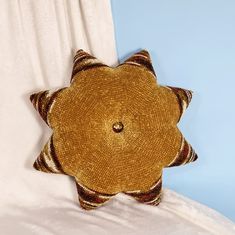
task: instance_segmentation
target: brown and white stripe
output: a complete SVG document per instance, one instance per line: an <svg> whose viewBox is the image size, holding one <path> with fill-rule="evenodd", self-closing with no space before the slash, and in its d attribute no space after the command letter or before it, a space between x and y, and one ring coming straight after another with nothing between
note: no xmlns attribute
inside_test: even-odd
<svg viewBox="0 0 235 235"><path fill-rule="evenodd" d="M184 112L188 106L192 99L192 96L193 92L192 91L180 88L168 86L169 89L173 91L177 98L178 103L180 108L180 118L181 117ZM179 121L180 119L179 117Z"/></svg>
<svg viewBox="0 0 235 235"><path fill-rule="evenodd" d="M145 68L151 73L155 76L156 76L155 72L152 65L151 60L149 53L145 50L139 51L141 52L136 53L126 60L122 64L118 65L121 66L127 64L138 66L144 67Z"/></svg>
<svg viewBox="0 0 235 235"><path fill-rule="evenodd" d="M162 181L162 177L160 177L155 184L151 187L149 191L145 192L138 191L126 192L124 193L126 194L133 197L134 198L138 201L142 203L144 203L150 205L155 205L155 206L159 204L161 200Z"/></svg>
<svg viewBox="0 0 235 235"><path fill-rule="evenodd" d="M198 157L194 150L188 142L182 136L182 141L180 150L179 151L174 159L167 167L171 167L176 166L183 165L197 160Z"/></svg>
<svg viewBox="0 0 235 235"><path fill-rule="evenodd" d="M39 156L34 163L34 165L33 165L36 170L42 171L48 173L54 173L61 174L65 174L59 161L56 154L53 142L53 137L50 138L50 139L44 147L43 151L41 152Z"/></svg>
<svg viewBox="0 0 235 235"><path fill-rule="evenodd" d="M89 69L98 67L105 66L107 67L108 66L102 63L96 58L87 53L80 49L81 50L78 50L74 58L73 64L74 62L71 78L71 82L72 82L74 78L80 71L84 71Z"/></svg>
<svg viewBox="0 0 235 235"><path fill-rule="evenodd" d="M53 91L48 91L48 90L33 94L30 97L30 99L33 104L35 108L46 123L50 126L49 120L48 117L50 115L48 115L51 111L54 103L57 96L64 88Z"/></svg>
<svg viewBox="0 0 235 235"><path fill-rule="evenodd" d="M89 189L81 184L75 179L76 183L77 190L80 204L83 209L88 210L94 209L101 206L113 197L116 194L107 194L99 193L90 189Z"/></svg>

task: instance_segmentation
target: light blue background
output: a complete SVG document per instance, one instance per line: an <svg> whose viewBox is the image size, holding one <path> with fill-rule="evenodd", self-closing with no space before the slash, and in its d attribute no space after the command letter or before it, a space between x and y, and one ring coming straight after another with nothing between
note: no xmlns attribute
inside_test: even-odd
<svg viewBox="0 0 235 235"><path fill-rule="evenodd" d="M144 0L112 0L113 15L114 19L118 52L121 59L141 48L145 48L150 51L157 75L159 83L188 88L194 91L193 101L181 121L180 127L186 137L198 153L199 157L197 162L180 167L164 169L164 186L172 189L182 194L207 205L217 210L235 221L235 155L234 151L235 147L235 107L234 103L235 99L235 0L229 0Z"/></svg>

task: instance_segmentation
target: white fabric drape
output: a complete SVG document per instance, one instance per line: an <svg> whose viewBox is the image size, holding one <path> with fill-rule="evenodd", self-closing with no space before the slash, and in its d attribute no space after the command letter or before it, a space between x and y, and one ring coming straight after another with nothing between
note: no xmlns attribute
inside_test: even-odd
<svg viewBox="0 0 235 235"><path fill-rule="evenodd" d="M158 207L151 207L139 204L127 197L121 195L113 200L110 204L96 211L88 212L82 211L77 205L77 196L74 183L67 176L48 174L35 171L31 166L51 133L34 109L29 100L30 93L43 89L48 89L68 85L72 66L72 59L76 50L81 48L93 54L105 63L112 65L117 63L111 8L109 0L0 0L0 141L0 234L6 235L17 234L27 235L32 234L48 235L55 234L137 234L221 234L226 235L235 234L234 225L224 217L209 209L168 190L164 191L163 203Z"/></svg>

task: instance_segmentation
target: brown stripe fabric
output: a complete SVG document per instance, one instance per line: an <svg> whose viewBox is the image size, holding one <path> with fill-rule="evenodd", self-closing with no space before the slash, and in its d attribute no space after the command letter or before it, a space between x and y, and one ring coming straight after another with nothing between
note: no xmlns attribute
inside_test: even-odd
<svg viewBox="0 0 235 235"><path fill-rule="evenodd" d="M77 182L76 181L77 192L79 197L79 201L82 208L88 210L93 209L97 207L101 206L111 198L116 195L114 194L104 194L96 192L83 186Z"/></svg>
<svg viewBox="0 0 235 235"><path fill-rule="evenodd" d="M178 105L179 103L180 114L178 122L179 122L181 117L185 110L188 106L191 101L192 97L192 93L193 93L192 91L180 88L175 87L167 86L175 95L177 97Z"/></svg>
<svg viewBox="0 0 235 235"><path fill-rule="evenodd" d="M180 150L173 161L166 167L171 167L176 166L183 165L197 160L197 155L194 150L188 142L183 138L182 141L181 149Z"/></svg>
<svg viewBox="0 0 235 235"><path fill-rule="evenodd" d="M40 171L40 169L38 165L37 160L36 160L33 165L33 166L36 170Z"/></svg>
<svg viewBox="0 0 235 235"><path fill-rule="evenodd" d="M99 206L92 205L89 203L85 201L81 198L79 196L79 201L81 208L85 209L86 210L90 210L95 209Z"/></svg>
<svg viewBox="0 0 235 235"><path fill-rule="evenodd" d="M152 65L149 53L147 51L143 50L139 52L134 54L134 55L129 58L122 64L120 66L122 65L129 64L137 66L140 66L145 68L151 73L155 76L156 76L155 72Z"/></svg>
<svg viewBox="0 0 235 235"><path fill-rule="evenodd" d="M53 141L53 136L51 136L50 141L50 154L51 158L53 161L58 171L60 171L60 173L66 174L63 169L61 164L60 163L56 154L56 153Z"/></svg>
<svg viewBox="0 0 235 235"><path fill-rule="evenodd" d="M71 78L71 82L72 82L74 78L79 72L99 67L106 67L108 66L102 63L96 58L87 53L80 49L81 50L78 50L74 58L74 63Z"/></svg>
<svg viewBox="0 0 235 235"><path fill-rule="evenodd" d="M44 161L42 161L41 155L41 153L35 162L34 162L33 166L36 170L41 171L47 173L51 173L50 169L48 168Z"/></svg>
<svg viewBox="0 0 235 235"><path fill-rule="evenodd" d="M155 184L149 191L145 192L128 192L124 193L126 194L133 197L138 201L142 203L143 203L151 205L157 205L161 202L160 201L162 186L162 178L159 178L159 179Z"/></svg>
<svg viewBox="0 0 235 235"><path fill-rule="evenodd" d="M50 126L48 118L48 115L51 111L51 107L57 96L61 91L65 89L66 88L61 88L63 89L59 89L53 92L48 91L48 90L41 92L33 94L30 97L30 99L33 104L35 108L39 113L43 120Z"/></svg>
<svg viewBox="0 0 235 235"><path fill-rule="evenodd" d="M67 88L62 88L60 89L59 89L51 93L45 106L46 119L46 123L50 126L49 119L48 120L48 115L51 111L51 109L52 105L59 93L65 89Z"/></svg>
<svg viewBox="0 0 235 235"><path fill-rule="evenodd" d="M189 103L190 103L192 98L192 94L193 92L189 90L184 89L175 87L167 86L169 88L173 91L179 100L182 107L183 105L182 101L183 103L184 101L186 105L186 109L188 107Z"/></svg>
<svg viewBox="0 0 235 235"><path fill-rule="evenodd" d="M41 116L43 119L44 120L46 121L47 119L47 112L45 108L46 105L47 107L47 103L48 101L47 96L49 92L50 91L46 91L42 92L38 97L37 102L38 102L37 105L38 111Z"/></svg>
<svg viewBox="0 0 235 235"><path fill-rule="evenodd" d="M52 173L56 173L47 163L42 153L41 152L41 157L40 158L41 162L47 170L48 172Z"/></svg>
<svg viewBox="0 0 235 235"><path fill-rule="evenodd" d="M37 159L34 163L34 165L33 165L35 169L43 172L50 173L65 174L60 163L59 162L55 153L54 147L53 145L52 136L51 138L47 143Z"/></svg>

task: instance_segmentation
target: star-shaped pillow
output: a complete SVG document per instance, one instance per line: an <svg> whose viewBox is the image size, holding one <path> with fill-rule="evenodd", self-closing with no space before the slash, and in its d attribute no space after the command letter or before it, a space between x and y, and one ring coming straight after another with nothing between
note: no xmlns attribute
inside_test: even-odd
<svg viewBox="0 0 235 235"><path fill-rule="evenodd" d="M162 168L182 165L196 160L197 156L192 148L185 139L177 127L179 121L184 111L188 106L192 97L192 91L179 88L160 86L157 82L148 51L143 50L135 54L118 66L113 69L82 50L78 50L75 56L70 86L54 91L44 91L34 94L30 98L35 108L44 120L54 132L34 164L34 168L43 172L64 174L72 176L76 182L79 200L82 208L87 209L92 209L100 206L120 192L130 195L140 202L152 205L158 205L160 201L162 182Z"/></svg>

